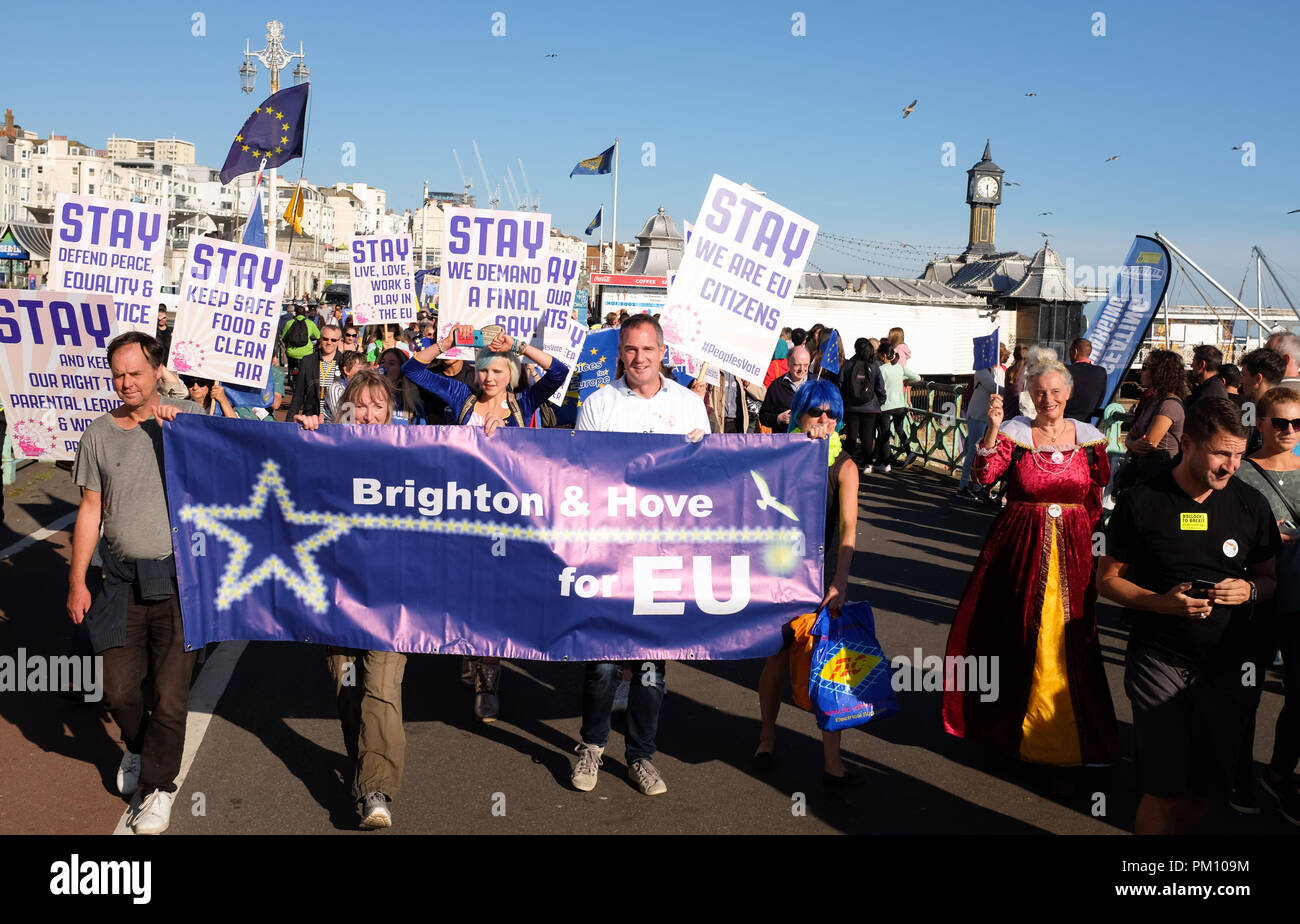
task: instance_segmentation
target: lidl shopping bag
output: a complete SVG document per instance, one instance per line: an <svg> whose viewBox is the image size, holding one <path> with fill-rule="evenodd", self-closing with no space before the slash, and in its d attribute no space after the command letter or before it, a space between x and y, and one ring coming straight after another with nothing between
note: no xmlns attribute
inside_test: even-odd
<svg viewBox="0 0 1300 924"><path fill-rule="evenodd" d="M898 708L891 680L890 664L875 637L873 612L869 603L863 601L846 605L836 619L823 609L810 632L816 638L809 679L809 698L820 729L833 731L864 724L875 718L891 714Z"/></svg>

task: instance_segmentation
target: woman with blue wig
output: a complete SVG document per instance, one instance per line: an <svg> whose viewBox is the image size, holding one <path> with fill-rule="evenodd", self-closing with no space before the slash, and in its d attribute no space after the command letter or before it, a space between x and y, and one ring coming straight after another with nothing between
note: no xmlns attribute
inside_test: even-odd
<svg viewBox="0 0 1300 924"><path fill-rule="evenodd" d="M548 354L508 335L499 329L487 347L478 350L475 362L476 385L472 388L457 379L429 370L426 365L453 345L457 329L453 329L441 340L435 343L421 342L421 348L402 368L403 377L445 400L458 425L481 426L488 437L500 426L526 426L536 410L560 388L568 374L568 366ZM475 714L481 721L493 722L499 714L500 663L498 657L471 658L469 666L476 695ZM515 394L521 375L521 358L528 358L546 372L525 391ZM458 328L465 337L473 332L469 325Z"/></svg>
<svg viewBox="0 0 1300 924"><path fill-rule="evenodd" d="M829 608L835 614L847 601L847 584L855 547L858 506L859 473L849 454L843 451L838 431L843 419L843 401L838 387L832 380L808 380L795 394L791 408L789 432L826 441L827 510L824 532L824 544L827 566L824 570L824 597L819 607ZM764 772L773 766L777 717L789 661L787 651L793 640L793 633L787 624L783 649L766 660L759 684L761 724L760 739L752 763L755 770ZM824 763L823 782L828 787L849 786L861 781L847 772L840 756L840 731L824 731L823 736Z"/></svg>

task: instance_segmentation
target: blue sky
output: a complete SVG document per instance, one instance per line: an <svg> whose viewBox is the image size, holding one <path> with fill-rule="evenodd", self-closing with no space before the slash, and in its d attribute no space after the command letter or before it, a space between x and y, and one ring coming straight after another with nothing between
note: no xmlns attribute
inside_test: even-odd
<svg viewBox="0 0 1300 924"><path fill-rule="evenodd" d="M452 149L458 150L481 203L487 204L471 142L477 138L494 185L522 159L534 192L559 228L579 235L602 201L613 205L609 177L567 177L574 164L622 138L618 231L627 240L661 203L676 220L693 219L713 172L752 184L832 233L871 240L963 247L966 239L965 170L978 160L987 137L1009 181L998 214L997 245L1032 253L1048 231L1057 250L1080 265L1119 263L1136 232L1161 231L1235 292L1255 242L1272 258L1295 297L1300 297L1300 213L1300 179L1295 175L1300 136L1291 60L1300 13L1289 3L1216 4L1179 2L835 3L806 0L736 4L666 0L647 4L530 2L220 3L62 4L44 7L77 24L75 39L9 42L9 105L24 128L68 135L101 147L110 133L143 138L174 135L195 142L200 162L219 167L235 130L270 88L263 68L253 97L240 93L237 71L246 38L260 49L268 18L280 18L292 49L303 43L314 80L305 176L313 182L364 181L387 189L393 209L416 206L424 179L441 191L461 188ZM873 253L874 262L818 245L812 259L824 270L914 275L923 263L900 250ZM1244 166L1233 146L1253 142L1256 166ZM356 167L341 165L341 145L356 143ZM957 166L941 165L944 143L955 145ZM806 36L791 35L794 12L805 15ZM492 36L493 13L505 13L505 36ZM204 13L205 36L192 36L195 11ZM1092 35L1096 11L1105 13L1105 36ZM654 144L654 166L641 164L646 142ZM900 110L915 97L919 105L905 121ZM55 63L52 48L76 63Z"/></svg>

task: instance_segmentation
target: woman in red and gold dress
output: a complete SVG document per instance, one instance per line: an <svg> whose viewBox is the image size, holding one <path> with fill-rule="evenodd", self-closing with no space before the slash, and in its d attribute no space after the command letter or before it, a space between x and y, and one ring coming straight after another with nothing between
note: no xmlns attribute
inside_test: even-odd
<svg viewBox="0 0 1300 924"><path fill-rule="evenodd" d="M1020 416L1003 424L1003 399L991 396L988 411L989 429L978 447L973 476L985 485L1008 473L1008 503L994 522L958 607L947 644L947 658L997 658L999 689L990 702L980 690L950 689L956 676L972 672L946 669L943 705L944 729L956 736L974 739L995 750L1034 763L1059 766L1104 765L1119 759L1116 718L1102 662L1095 617L1093 537L1101 518L1101 493L1110 475L1103 434L1088 424L1063 417L1073 385L1068 371L1052 353L1026 371L1026 388L1037 412L1033 419Z"/></svg>

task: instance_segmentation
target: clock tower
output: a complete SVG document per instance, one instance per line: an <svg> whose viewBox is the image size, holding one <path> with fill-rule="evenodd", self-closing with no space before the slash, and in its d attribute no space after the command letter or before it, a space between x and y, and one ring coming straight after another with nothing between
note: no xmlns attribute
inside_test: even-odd
<svg viewBox="0 0 1300 924"><path fill-rule="evenodd" d="M1001 201L1003 170L992 161L988 140L981 161L968 170L968 189L966 199L971 208L969 238L966 254L986 255L994 252L996 209Z"/></svg>

